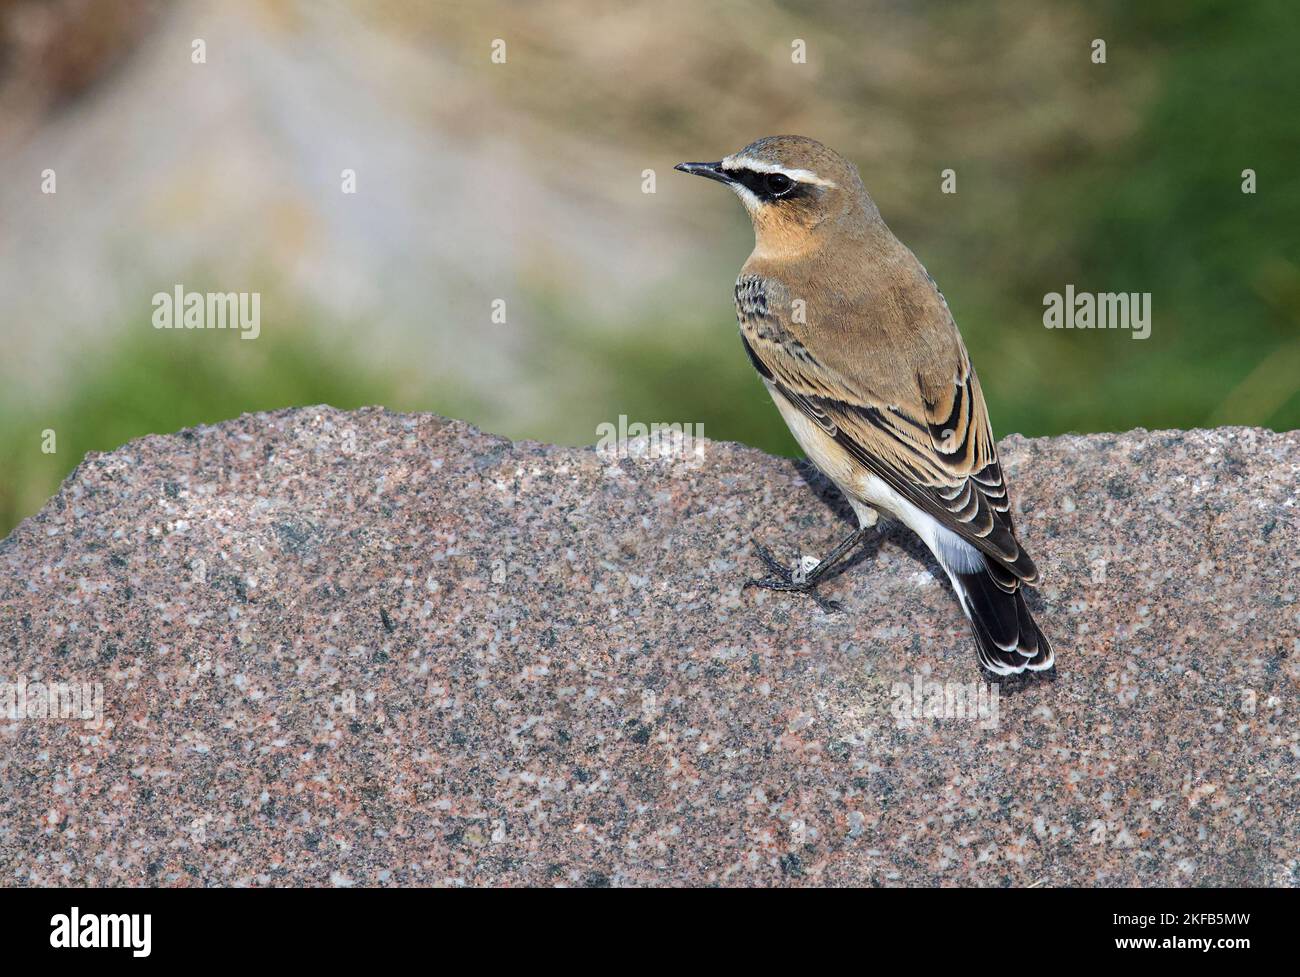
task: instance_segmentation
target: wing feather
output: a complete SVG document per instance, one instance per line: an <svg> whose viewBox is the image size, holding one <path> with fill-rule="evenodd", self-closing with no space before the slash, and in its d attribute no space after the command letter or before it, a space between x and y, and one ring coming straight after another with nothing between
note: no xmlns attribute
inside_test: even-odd
<svg viewBox="0 0 1300 977"><path fill-rule="evenodd" d="M742 307L740 282L737 288L737 306L745 348L756 370L863 466L912 503L990 557L990 573L998 587L1012 591L1020 582L1037 583L1039 571L1016 539L1008 495L979 382L963 344L956 338L958 356L950 380L928 383L918 374L913 397L889 404L828 367L805 346L777 313L777 307L762 290L763 279L742 279L746 300Z"/></svg>

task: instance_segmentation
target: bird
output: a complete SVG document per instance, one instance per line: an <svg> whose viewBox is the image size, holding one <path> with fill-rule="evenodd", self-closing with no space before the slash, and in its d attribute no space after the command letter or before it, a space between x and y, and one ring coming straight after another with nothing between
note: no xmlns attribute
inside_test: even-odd
<svg viewBox="0 0 1300 977"><path fill-rule="evenodd" d="M812 596L827 612L839 609L815 590L866 536L882 514L905 525L923 541L947 575L973 633L980 666L998 677L1053 670L1055 652L1025 604L1025 587L1040 583L1039 569L1017 538L1007 486L979 380L944 295L919 260L888 228L853 163L820 142L800 135L767 136L716 162L683 162L673 169L723 183L737 195L751 218L756 242L735 283L735 307L743 347L789 429L811 463L842 492L856 515L858 528L818 562L806 557L787 568L755 539L755 550L769 574L745 585Z"/></svg>

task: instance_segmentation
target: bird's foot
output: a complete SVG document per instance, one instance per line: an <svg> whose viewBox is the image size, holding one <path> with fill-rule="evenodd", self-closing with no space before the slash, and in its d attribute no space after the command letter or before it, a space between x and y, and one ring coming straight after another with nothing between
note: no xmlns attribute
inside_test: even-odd
<svg viewBox="0 0 1300 977"><path fill-rule="evenodd" d="M766 547L754 539L753 543L756 552L770 574L767 578L749 578L743 588L755 587L780 592L798 593L812 598L825 613L832 613L841 610L839 602L822 597L816 590L817 585L823 580L835 561L830 559L819 561L810 557L801 557L794 566L788 567L779 562Z"/></svg>

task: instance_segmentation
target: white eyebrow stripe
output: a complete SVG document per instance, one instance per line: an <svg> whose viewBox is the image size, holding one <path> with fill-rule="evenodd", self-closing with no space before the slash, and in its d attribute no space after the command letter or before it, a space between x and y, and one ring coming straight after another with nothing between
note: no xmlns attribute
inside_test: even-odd
<svg viewBox="0 0 1300 977"><path fill-rule="evenodd" d="M756 172L767 173L780 173L796 181L832 188L836 188L837 184L832 181L820 177L810 170L787 168L774 164L744 156L728 156L721 161L722 169L748 169Z"/></svg>

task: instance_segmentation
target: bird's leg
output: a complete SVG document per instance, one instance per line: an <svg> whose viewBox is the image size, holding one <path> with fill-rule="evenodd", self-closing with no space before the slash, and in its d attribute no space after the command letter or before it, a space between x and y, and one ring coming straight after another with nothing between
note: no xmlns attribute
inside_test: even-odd
<svg viewBox="0 0 1300 977"><path fill-rule="evenodd" d="M800 593L811 597L827 614L841 608L837 602L822 597L816 591L817 586L844 556L857 546L872 527L863 526L844 539L823 559L808 566L803 558L792 567L783 566L759 541L754 540L755 551L772 576L765 579L750 578L745 584L745 588L752 586L775 591Z"/></svg>

